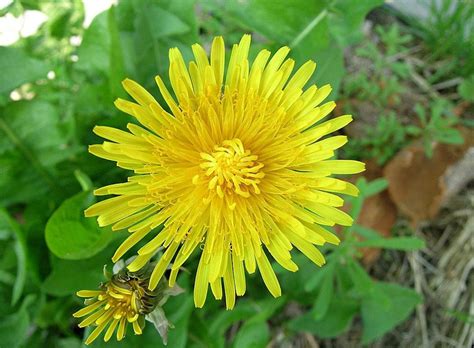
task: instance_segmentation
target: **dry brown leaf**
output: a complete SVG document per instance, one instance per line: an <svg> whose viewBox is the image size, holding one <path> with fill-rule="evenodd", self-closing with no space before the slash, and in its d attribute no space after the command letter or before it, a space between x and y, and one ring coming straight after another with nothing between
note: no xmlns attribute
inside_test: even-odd
<svg viewBox="0 0 474 348"><path fill-rule="evenodd" d="M453 112L457 117L460 117L464 115L469 109L472 105L469 101L463 101L454 107Z"/></svg>
<svg viewBox="0 0 474 348"><path fill-rule="evenodd" d="M374 230L384 237L387 238L391 236L391 230L396 221L397 211L386 190L378 194L367 199L365 202L359 218L358 223L363 226ZM380 255L381 251L379 248L363 248L361 250L363 257L363 261L365 265L370 266L377 261Z"/></svg>
<svg viewBox="0 0 474 348"><path fill-rule="evenodd" d="M390 237L392 228L395 223L397 215L397 211L396 207L391 200L387 190L386 190L368 198L364 202L363 207L357 222L360 225L374 230L384 237ZM380 255L381 251L379 248L361 248L362 258L363 262L366 266L370 266L377 261ZM370 181L382 177L383 173L382 168L377 165L375 161L366 161L366 167L367 169L364 175L368 181Z"/></svg>
<svg viewBox="0 0 474 348"><path fill-rule="evenodd" d="M417 225L421 221L435 217L439 210L443 201L446 189L445 180L445 175L449 167L461 159L466 151L473 142L473 138L472 130L461 129L466 141L463 145L458 145L436 144L433 150L433 156L431 159L426 157L423 148L420 144L414 144L401 151L388 163L383 172L385 177L389 182L389 193L392 200L401 212L407 216L412 220L413 225Z"/></svg>

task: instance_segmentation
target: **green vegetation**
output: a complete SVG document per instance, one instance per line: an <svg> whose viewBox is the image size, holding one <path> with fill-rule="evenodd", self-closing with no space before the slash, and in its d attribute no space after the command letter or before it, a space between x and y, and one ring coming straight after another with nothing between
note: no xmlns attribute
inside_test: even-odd
<svg viewBox="0 0 474 348"><path fill-rule="evenodd" d="M373 125L368 125L364 135L352 141L346 150L346 156L360 158L374 158L379 165L383 165L395 155L400 149L417 140L421 140L427 156L432 158L433 146L436 142L450 144L463 144L463 139L459 131L454 127L460 123L459 118L454 115L452 102L433 92L425 97L408 110L408 114L398 115L393 109L403 109L404 100L409 93L413 93L413 79L421 79L412 63L403 58L410 54L410 49L406 46L413 41L413 36L403 33L397 23L386 28L379 26L374 29L380 46L369 40L355 49L355 54L362 67L343 80L343 93L344 97L373 105L377 115L377 122ZM471 100L472 80L464 80L459 87L461 99ZM344 105L346 110L354 114L359 113L350 102Z"/></svg>
<svg viewBox="0 0 474 348"><path fill-rule="evenodd" d="M352 159L374 159L383 166L408 144L421 140L428 158L432 156L433 143L459 144L464 141L456 126L464 122L452 110L458 101L472 102L474 97L474 30L466 30L465 22L472 21L473 8L468 1L443 1L440 8L432 7L430 19L424 26L400 25L376 26L373 40L364 36L362 27L368 12L383 5L383 0L294 0L221 1L217 0L124 0L97 16L88 28L83 28L84 12L82 1L15 0L0 13L18 16L29 10L40 10L49 17L36 33L0 50L0 347L83 347L83 334L71 314L82 305L74 293L81 289L95 289L103 279L102 270L126 233L98 227L94 219L85 218L82 211L94 201L92 190L107 183L124 181L124 174L111 163L96 158L87 152L87 145L99 142L91 129L97 124L124 128L131 119L114 108L113 101L125 95L120 83L126 76L138 81L160 100L153 78L158 74L167 79L169 47L179 47L187 59L191 54L190 45L201 41L206 48L214 35L224 35L227 46L237 41L243 33L254 33L255 50L265 47L273 51L284 44L292 47L291 55L300 65L311 58L319 65L313 83L333 85L332 99L342 99L343 108L359 122L358 103L370 103L376 116L340 155ZM238 300L234 311L225 311L221 304L209 298L204 309L194 309L191 286L197 265L197 254L192 255L188 272L182 272L177 282L186 292L169 300L163 308L174 327L169 333L168 347L266 347L278 334L278 343L291 345L292 339L303 332L309 332L319 340L337 337L352 329L354 322L362 322L357 335L360 344L368 344L382 337L408 318L424 299L412 288L374 278L360 261L362 247L375 247L403 252L424 249L424 241L410 234L384 238L376 231L357 223L364 200L386 189L385 179L370 181L360 178L357 183L362 195L350 202L350 213L356 223L340 231L341 243L338 247L324 247L327 265L320 269L303 257L295 257L299 273L278 272L284 296L275 300L270 296L259 276L249 276L247 296ZM413 74L418 75L418 68L405 57L414 54L413 45L421 45L420 59L430 65L445 61L426 81L430 92L434 84L450 79L461 78L453 88L455 99L424 91L421 100L404 108L405 96L414 90ZM124 343L95 341L93 347L163 347L159 336L149 324L141 337L128 334ZM358 62L352 70L343 53L349 48ZM473 319L461 313L466 322Z"/></svg>

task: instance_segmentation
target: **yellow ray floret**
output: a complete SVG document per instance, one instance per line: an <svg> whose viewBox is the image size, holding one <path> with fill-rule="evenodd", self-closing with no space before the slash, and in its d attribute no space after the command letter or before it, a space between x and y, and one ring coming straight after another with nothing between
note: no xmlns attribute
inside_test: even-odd
<svg viewBox="0 0 474 348"><path fill-rule="evenodd" d="M258 268L264 282L273 296L281 296L280 286L268 256L290 271L299 269L292 259L291 250L295 247L320 267L325 259L317 247L327 243L338 244L338 238L322 226L351 225L352 218L338 208L344 203L339 194L358 195L355 185L333 178L331 174L355 174L364 170L364 164L356 161L331 159L337 149L347 142L346 136L325 137L352 122L350 114L323 121L335 107L335 102L320 103L330 94L330 86L304 88L317 66L310 60L293 73L295 62L286 58L290 49L284 46L273 55L263 49L251 64L248 59L251 36L245 34L239 44L233 45L228 65L225 73L225 48L222 36L214 39L209 58L201 45L192 45L195 60L187 67L179 50L174 48L169 51L170 62L169 75L172 88L171 93L159 76L155 80L168 107L161 106L148 91L132 80L124 80L122 85L135 102L118 99L115 106L135 118L142 126L128 124L128 132L98 125L93 132L106 139L103 144L90 146L90 152L97 156L116 162L119 167L134 171L128 182L110 185L95 191L96 195L115 195L86 209L86 216L98 216L99 225L112 225L113 230L128 229L131 233L112 258L116 261L141 240L147 238L148 242L138 251L138 256L128 267L133 271L140 269L162 248L164 253L158 261L150 280L150 288L154 289L167 269L171 267L170 284L174 283L179 269L195 249L201 253L194 288L195 306L204 306L209 286L217 300L225 294L227 309L234 306L236 294L240 296L246 292L245 270L251 274ZM152 231L162 224L160 232Z"/></svg>
<svg viewBox="0 0 474 348"><path fill-rule="evenodd" d="M132 277L128 277L124 280L120 279L120 276L114 276L114 278L101 286L101 290L82 290L76 293L79 297L86 298L85 303L86 306L73 314L75 318L87 317L79 323L79 327L84 328L90 326L94 328L84 343L88 345L94 341L105 330L104 339L107 343L116 331L116 339L119 341L125 337L127 325L132 324L133 331L136 335L140 335L145 324L145 314L149 313L157 305L153 303L155 295L147 289L146 284L142 284L141 280Z"/></svg>

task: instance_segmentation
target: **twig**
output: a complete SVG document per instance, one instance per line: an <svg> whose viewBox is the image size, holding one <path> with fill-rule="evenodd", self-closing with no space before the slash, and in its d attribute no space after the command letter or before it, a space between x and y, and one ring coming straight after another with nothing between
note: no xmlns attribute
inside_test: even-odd
<svg viewBox="0 0 474 348"><path fill-rule="evenodd" d="M431 88L430 84L420 75L416 72L413 66L413 62L411 58L407 58L406 61L408 65L410 68L410 74L412 78L413 82L415 82L419 88L427 93L433 98L439 98L440 94L435 90Z"/></svg>
<svg viewBox="0 0 474 348"><path fill-rule="evenodd" d="M310 348L318 348L320 347L316 340L315 339L312 335L308 333L304 333L304 336L306 340L306 342Z"/></svg>
<svg viewBox="0 0 474 348"><path fill-rule="evenodd" d="M474 218L470 218L465 224L463 229L454 241L452 246L446 251L440 259L438 265L439 268L446 269L449 262L453 257L457 253L461 250L463 250L463 246L468 245L466 244L472 243L472 234L474 230Z"/></svg>
<svg viewBox="0 0 474 348"><path fill-rule="evenodd" d="M406 50L387 57L387 62L394 62L398 60L400 60L409 56L420 51L422 48L422 46L416 46Z"/></svg>
<svg viewBox="0 0 474 348"><path fill-rule="evenodd" d="M422 271L420 266L417 261L418 255L418 250L413 252L409 253L408 257L414 275L415 289L418 293L422 294L422 274L421 276ZM425 310L425 306L423 303L418 305L416 309L422 335L422 348L429 348L430 346L428 335L427 323Z"/></svg>
<svg viewBox="0 0 474 348"><path fill-rule="evenodd" d="M423 257L419 257L418 259L423 266L429 271L433 274L436 275L440 274L440 272L437 267L436 267L433 265L428 261L424 258Z"/></svg>
<svg viewBox="0 0 474 348"><path fill-rule="evenodd" d="M459 77L455 77L457 78L450 79L433 85L432 88L434 88L436 90L441 90L453 87L459 85L463 80L463 79Z"/></svg>
<svg viewBox="0 0 474 348"><path fill-rule="evenodd" d="M474 342L474 330L472 330L472 323L467 322L464 326L459 342L460 343L466 342L466 344L469 344L469 342ZM470 316L474 316L474 301L471 301L470 307L469 310L469 314Z"/></svg>
<svg viewBox="0 0 474 348"><path fill-rule="evenodd" d="M452 233L452 228L449 228L449 226L445 228L440 238L439 237L436 243L432 248L435 252L438 252L443 247L444 247L450 237L451 237Z"/></svg>

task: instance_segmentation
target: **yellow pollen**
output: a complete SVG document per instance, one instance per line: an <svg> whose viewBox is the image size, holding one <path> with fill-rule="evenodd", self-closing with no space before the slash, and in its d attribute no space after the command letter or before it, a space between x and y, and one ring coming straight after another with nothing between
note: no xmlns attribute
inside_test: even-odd
<svg viewBox="0 0 474 348"><path fill-rule="evenodd" d="M261 193L258 184L265 175L261 170L265 165L257 161L259 156L251 154L250 150L245 150L243 145L240 139L224 140L221 146L214 146L214 152L210 153L200 153L201 157L204 161L199 165L205 172L208 182L208 187L210 191L215 191L220 198L223 198L225 194L230 195L234 192L243 197L249 197L251 188L255 194ZM192 183L197 184L199 180L199 176L195 176Z"/></svg>

